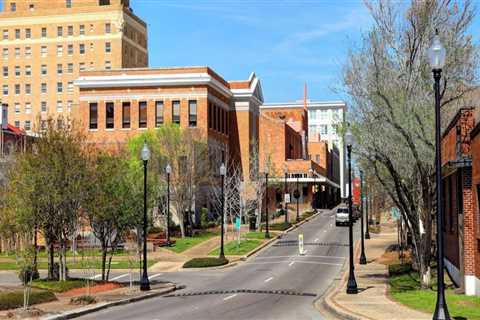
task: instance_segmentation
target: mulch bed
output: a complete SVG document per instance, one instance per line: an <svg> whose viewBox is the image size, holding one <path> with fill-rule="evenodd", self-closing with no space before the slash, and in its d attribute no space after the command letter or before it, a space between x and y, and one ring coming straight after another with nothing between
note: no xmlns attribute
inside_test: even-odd
<svg viewBox="0 0 480 320"><path fill-rule="evenodd" d="M90 287L90 294L98 293L103 292L114 290L122 287L122 285L118 283L105 283L101 284L96 284ZM73 296L84 295L88 294L88 288L86 287L82 287L84 288L80 288L72 289L63 293L62 296L71 297Z"/></svg>

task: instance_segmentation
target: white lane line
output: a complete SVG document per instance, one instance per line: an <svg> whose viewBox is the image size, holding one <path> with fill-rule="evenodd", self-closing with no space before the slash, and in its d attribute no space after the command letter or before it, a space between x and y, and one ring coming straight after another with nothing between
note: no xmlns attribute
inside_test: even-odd
<svg viewBox="0 0 480 320"><path fill-rule="evenodd" d="M271 277L265 280L263 281L266 283L272 280L274 277Z"/></svg>
<svg viewBox="0 0 480 320"><path fill-rule="evenodd" d="M230 296L224 298L223 301L226 301L233 298L237 296L237 294L234 294Z"/></svg>
<svg viewBox="0 0 480 320"><path fill-rule="evenodd" d="M156 274L149 277L149 280L151 280L162 275L162 273L158 273L160 274Z"/></svg>
<svg viewBox="0 0 480 320"><path fill-rule="evenodd" d="M298 254L294 256L275 256L261 257L257 257L256 260L274 259L289 258L299 258ZM324 258L341 259L346 259L346 257L338 256L334 256L316 255L307 255L309 256L304 256L302 257L315 258Z"/></svg>
<svg viewBox="0 0 480 320"><path fill-rule="evenodd" d="M290 267L296 262L294 261L293 261L289 263L289 267Z"/></svg>
<svg viewBox="0 0 480 320"><path fill-rule="evenodd" d="M307 261L295 260L296 263L319 264L317 265L328 265L341 266L344 264L334 263L321 262ZM277 261L259 262L252 262L246 264L248 265L258 265L275 264L279 264L283 263L292 262L288 260L286 261Z"/></svg>
<svg viewBox="0 0 480 320"><path fill-rule="evenodd" d="M129 275L128 273L126 274L125 274L112 278L111 281L115 281L125 277Z"/></svg>
<svg viewBox="0 0 480 320"><path fill-rule="evenodd" d="M90 280L94 280L100 278L101 278L102 274L99 274L95 275L89 278Z"/></svg>

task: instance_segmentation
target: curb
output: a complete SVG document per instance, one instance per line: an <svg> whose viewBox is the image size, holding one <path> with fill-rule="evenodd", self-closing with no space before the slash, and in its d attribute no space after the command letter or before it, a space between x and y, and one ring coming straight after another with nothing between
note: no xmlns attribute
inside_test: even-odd
<svg viewBox="0 0 480 320"><path fill-rule="evenodd" d="M148 299L158 297L172 292L178 289L183 289L182 285L179 287L175 286L166 290L154 292L144 295L129 298L117 301L111 302L107 302L99 303L93 306L76 309L62 313L62 314L46 316L39 319L46 320L58 320L71 319L75 318L109 308L116 306L119 306Z"/></svg>

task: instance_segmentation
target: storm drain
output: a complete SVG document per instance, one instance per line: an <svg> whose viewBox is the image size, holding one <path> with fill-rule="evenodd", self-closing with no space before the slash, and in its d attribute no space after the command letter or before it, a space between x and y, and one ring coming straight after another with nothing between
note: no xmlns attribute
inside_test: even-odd
<svg viewBox="0 0 480 320"><path fill-rule="evenodd" d="M303 244L305 245L303 246L318 246L339 247L347 247L350 245L338 242L317 242L311 243L307 242ZM298 241L296 240L289 240L287 241L278 241L277 243L273 244L273 247L297 246L298 246Z"/></svg>
<svg viewBox="0 0 480 320"><path fill-rule="evenodd" d="M291 290L263 290L241 289L236 289L234 290L214 290L198 292L190 292L174 294L165 295L164 297L185 297L192 296L215 295L234 294L239 293L262 294L278 295L299 296L303 296L314 297L317 295L313 293L300 292Z"/></svg>

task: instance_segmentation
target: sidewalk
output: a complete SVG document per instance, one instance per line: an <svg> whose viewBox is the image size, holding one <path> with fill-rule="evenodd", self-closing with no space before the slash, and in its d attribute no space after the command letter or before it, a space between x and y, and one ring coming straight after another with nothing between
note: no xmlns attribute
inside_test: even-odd
<svg viewBox="0 0 480 320"><path fill-rule="evenodd" d="M346 285L348 278L348 261L342 278L332 290L328 292L323 301L318 301L317 304L323 304L318 309L325 309L341 319L377 319L402 320L404 319L415 320L431 319L431 315L410 309L391 300L388 296L388 267L380 262L388 246L397 242L397 234L393 222L382 223L381 234L370 233L371 239L365 241L365 251L367 258L367 265L358 265L359 250L360 246L357 245L355 261L355 274L359 292L357 295L346 295Z"/></svg>

